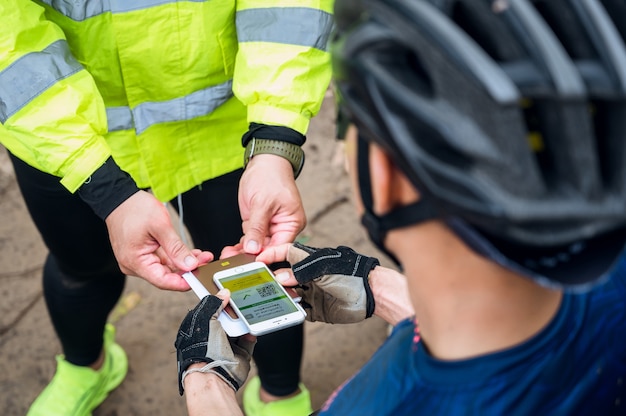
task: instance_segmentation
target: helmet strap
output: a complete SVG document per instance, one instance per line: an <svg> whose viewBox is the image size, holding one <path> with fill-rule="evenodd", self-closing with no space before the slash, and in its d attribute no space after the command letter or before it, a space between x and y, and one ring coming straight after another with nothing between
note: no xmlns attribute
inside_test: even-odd
<svg viewBox="0 0 626 416"><path fill-rule="evenodd" d="M364 212L361 218L361 223L366 229L371 240L377 248L388 256L401 270L402 268L401 264L398 260L384 245L384 240L387 233L391 230L423 222L432 219L436 217L436 213L431 204L422 199L408 205L396 208L381 216L376 215L373 210L373 200L370 176L369 155L369 143L359 135L357 147L357 158L358 180L361 198L364 208Z"/></svg>

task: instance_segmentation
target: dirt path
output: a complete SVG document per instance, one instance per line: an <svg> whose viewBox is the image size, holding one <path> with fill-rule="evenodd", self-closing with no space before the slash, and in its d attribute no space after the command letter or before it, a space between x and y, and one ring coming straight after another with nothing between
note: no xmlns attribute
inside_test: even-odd
<svg viewBox="0 0 626 416"><path fill-rule="evenodd" d="M23 416L31 403L52 376L55 366L54 356L60 352L60 346L53 332L41 293L40 274L46 250L26 211L4 148L0 147L0 296L0 397L0 413L6 416ZM130 364L129 374L121 386L94 412L95 416L185 415L184 401L177 392L175 351L173 345L176 331L187 310L195 305L196 299L192 293L176 293L160 291L138 278L129 278L121 304L114 314L118 340L128 353ZM341 150L334 138L334 121L333 98L328 95L321 112L313 121L307 137L305 168L298 182L309 220L308 226L300 236L301 241L317 247L347 245L366 254L379 255L369 243L354 214L347 174L344 170ZM305 354L302 369L303 381L311 391L314 406L318 407L329 394L367 360L386 336L387 325L375 317L360 324L349 325L305 324Z"/></svg>

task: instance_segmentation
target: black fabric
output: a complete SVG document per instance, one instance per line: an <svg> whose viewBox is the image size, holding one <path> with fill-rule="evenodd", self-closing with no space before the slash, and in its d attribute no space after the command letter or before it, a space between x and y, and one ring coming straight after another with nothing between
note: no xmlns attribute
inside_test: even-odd
<svg viewBox="0 0 626 416"><path fill-rule="evenodd" d="M272 395L280 397L287 396L297 391L299 387L300 377L300 370L304 340L304 325L301 324L278 331L257 337L257 342L253 355L263 390Z"/></svg>
<svg viewBox="0 0 626 416"><path fill-rule="evenodd" d="M126 280L126 276L119 272L103 270L93 270L88 282L84 281L77 281L75 276L71 276L62 272L58 263L52 255L48 255L43 270L43 283L44 297L47 309L55 330L59 337L66 360L74 365L87 366L97 361L102 350L103 342L103 329L107 321L110 311L114 308L124 289Z"/></svg>
<svg viewBox="0 0 626 416"><path fill-rule="evenodd" d="M307 137L290 128L282 126L274 126L255 123L250 123L249 130L242 136L242 143L243 147L246 147L248 143L252 138L278 140L283 141L301 146L305 143Z"/></svg>
<svg viewBox="0 0 626 416"><path fill-rule="evenodd" d="M313 280L322 276L335 275L361 277L367 296L366 318L372 317L375 307L375 302L368 279L370 271L380 264L379 260L373 257L369 257L358 253L349 247L343 246L339 246L336 248L315 248L303 245L299 243L294 243L295 246L309 253L309 257L304 260L293 265L292 266L296 280L304 287Z"/></svg>
<svg viewBox="0 0 626 416"><path fill-rule="evenodd" d="M238 186L243 170L239 169L206 182L189 190L181 195L183 220L193 241L193 246L211 252L218 258L224 247L238 243L242 235L242 223L238 203ZM170 203L180 215L180 207L177 199L173 199Z"/></svg>
<svg viewBox="0 0 626 416"><path fill-rule="evenodd" d="M622 0L600 0L606 9L607 13L611 18L616 26L623 39L626 39L626 3Z"/></svg>
<svg viewBox="0 0 626 416"><path fill-rule="evenodd" d="M111 157L101 167L97 169L83 185L79 188L78 193L81 198L89 205L100 218L104 220L109 214L123 202L139 190L133 179L125 172L121 170Z"/></svg>
<svg viewBox="0 0 626 416"><path fill-rule="evenodd" d="M336 122L336 138L339 140L344 140L346 136L348 129L350 125L350 118L343 109L340 102L337 103Z"/></svg>

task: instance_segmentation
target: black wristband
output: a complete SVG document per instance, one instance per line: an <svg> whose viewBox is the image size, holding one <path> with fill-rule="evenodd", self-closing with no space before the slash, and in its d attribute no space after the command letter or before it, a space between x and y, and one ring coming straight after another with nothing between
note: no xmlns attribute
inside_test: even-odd
<svg viewBox="0 0 626 416"><path fill-rule="evenodd" d="M138 191L139 189L133 179L125 172L123 172L110 156L105 163L93 173L89 179L79 188L78 194L83 201L86 202L101 219L105 220L107 216L123 202Z"/></svg>
<svg viewBox="0 0 626 416"><path fill-rule="evenodd" d="M256 123L250 123L249 130L242 136L242 146L246 147L249 142L253 137L259 139L265 139L282 141L301 146L305 143L307 137L290 128L282 126L274 126Z"/></svg>

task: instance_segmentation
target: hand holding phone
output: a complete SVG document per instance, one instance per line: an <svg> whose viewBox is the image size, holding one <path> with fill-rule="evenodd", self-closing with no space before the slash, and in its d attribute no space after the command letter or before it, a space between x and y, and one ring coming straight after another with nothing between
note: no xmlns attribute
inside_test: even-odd
<svg viewBox="0 0 626 416"><path fill-rule="evenodd" d="M226 288L230 290L231 294L230 304L235 312L244 323L251 334L257 336L303 323L307 313L294 301L281 284L277 282L271 270L262 262L252 262L247 264L236 266L216 272L212 278L219 289Z"/></svg>
<svg viewBox="0 0 626 416"><path fill-rule="evenodd" d="M221 324L226 333L231 337L238 337L248 333L248 328L244 325L242 321L235 317L230 316L226 310L222 310L219 314L217 319ZM182 275L199 299L203 299L207 296L211 294L195 275L191 272L187 272Z"/></svg>
<svg viewBox="0 0 626 416"><path fill-rule="evenodd" d="M251 357L256 340L250 336L228 338L215 318L217 311L221 309L222 300L214 296L206 296L186 315L181 324L175 342L177 353L179 394L183 394L185 376L191 372L201 371L197 369L189 369L190 365L201 362L206 364L201 372L212 372L218 375L236 391L243 385L249 373Z"/></svg>
<svg viewBox="0 0 626 416"><path fill-rule="evenodd" d="M286 253L283 249L280 257L270 257L274 261L287 260L292 266L293 274L299 286L295 289L302 297L302 304L308 310L307 320L331 323L356 323L370 317L375 309L375 301L369 282L369 274L380 263L376 258L363 255L358 253L346 246L340 246L336 248L318 248L306 246L299 243L289 244Z"/></svg>
<svg viewBox="0 0 626 416"><path fill-rule="evenodd" d="M185 279L199 299L202 299L209 294L215 294L219 291L213 280L213 276L216 272L239 265L250 263L255 260L255 256L249 254L244 253L227 258L216 260L200 267L193 272L188 272L183 274L183 278ZM223 328L230 337L238 337L248 333L248 329L241 319L240 320L229 305L218 315L218 320L222 325Z"/></svg>

